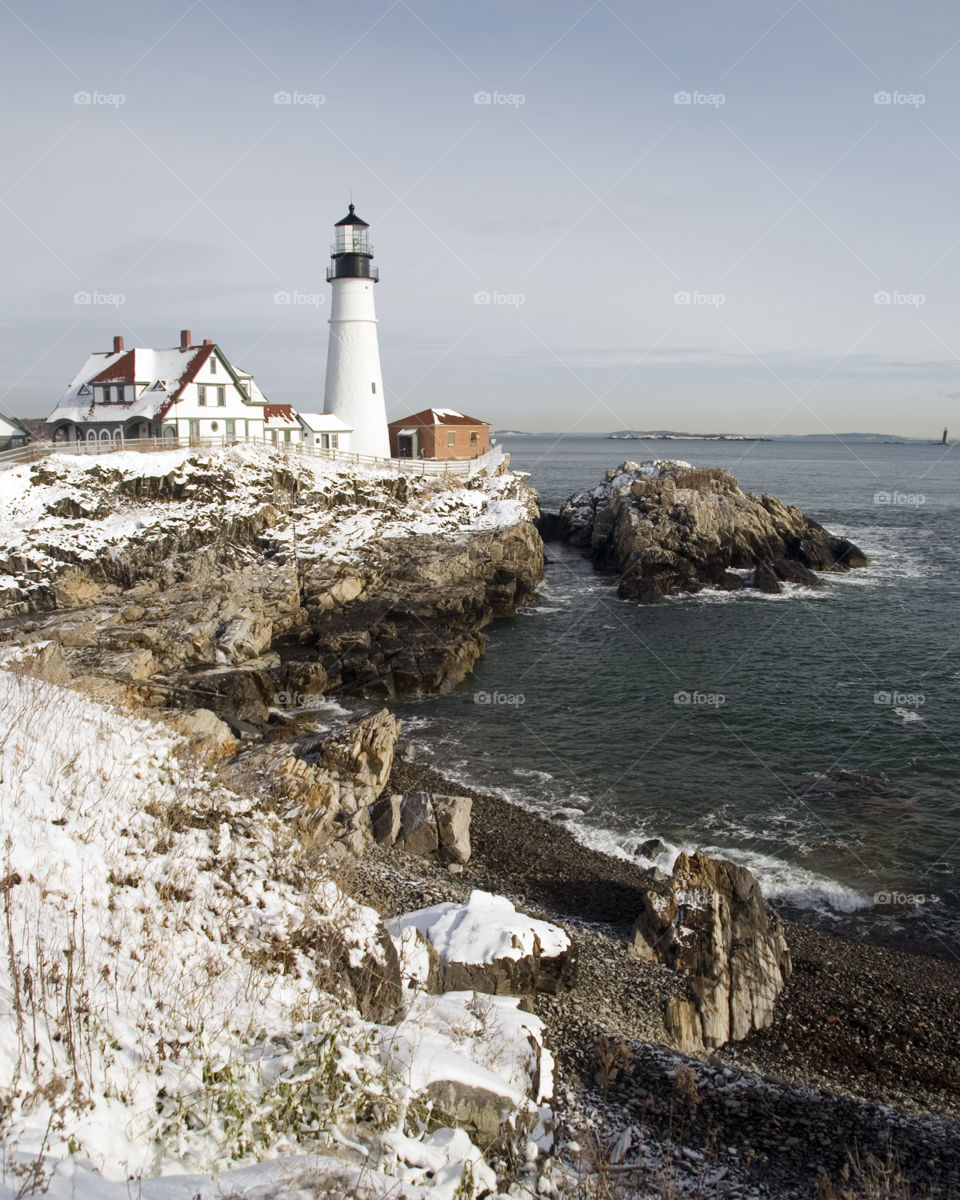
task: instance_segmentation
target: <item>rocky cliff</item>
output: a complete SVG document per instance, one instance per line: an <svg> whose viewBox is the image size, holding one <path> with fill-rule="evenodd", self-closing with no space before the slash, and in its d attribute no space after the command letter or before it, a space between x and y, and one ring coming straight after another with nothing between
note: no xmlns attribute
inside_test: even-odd
<svg viewBox="0 0 960 1200"><path fill-rule="evenodd" d="M695 468L684 462L661 460L643 463L627 462L607 472L598 488L571 496L560 509L559 535L572 544L588 550L598 569L617 573L620 596L645 603L679 592L696 592L704 588L735 590L751 587L770 593L780 592L783 582L817 586L817 571L840 571L867 565L866 555L849 541L833 535L796 508L772 496L743 493L732 474L720 468Z"/></svg>
<svg viewBox="0 0 960 1200"><path fill-rule="evenodd" d="M264 448L238 447L213 453L121 454L94 461L59 456L4 472L0 481L0 616L5 640L19 643L49 639L61 644L70 670L135 686L147 702L198 705L252 721L265 721L270 706L296 710L311 696L335 691L378 698L419 691L447 691L462 681L484 649L484 628L496 617L509 615L534 591L543 570L542 542L533 526L537 499L522 477L502 470L468 479L432 479L281 456Z"/></svg>

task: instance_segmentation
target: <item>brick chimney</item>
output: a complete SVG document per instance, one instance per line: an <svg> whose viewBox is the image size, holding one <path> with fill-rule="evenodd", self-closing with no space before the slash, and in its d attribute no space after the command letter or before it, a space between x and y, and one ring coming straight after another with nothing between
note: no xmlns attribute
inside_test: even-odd
<svg viewBox="0 0 960 1200"><path fill-rule="evenodd" d="M180 339L180 349L184 351L189 349L191 345L191 334L189 330L181 330Z"/></svg>
<svg viewBox="0 0 960 1200"><path fill-rule="evenodd" d="M122 352L124 347L123 338L122 336L116 335L113 339L113 352L118 353Z"/></svg>
<svg viewBox="0 0 960 1200"><path fill-rule="evenodd" d="M212 339L206 338L202 340L204 346L209 346L213 344Z"/></svg>

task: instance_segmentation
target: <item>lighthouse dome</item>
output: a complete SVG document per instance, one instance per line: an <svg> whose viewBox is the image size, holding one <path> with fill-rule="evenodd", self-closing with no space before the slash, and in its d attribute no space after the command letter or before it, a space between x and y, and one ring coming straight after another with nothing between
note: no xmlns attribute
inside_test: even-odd
<svg viewBox="0 0 960 1200"><path fill-rule="evenodd" d="M355 226L368 227L368 223L355 214L355 207L353 203L349 203L348 214L334 225L337 227L351 225Z"/></svg>

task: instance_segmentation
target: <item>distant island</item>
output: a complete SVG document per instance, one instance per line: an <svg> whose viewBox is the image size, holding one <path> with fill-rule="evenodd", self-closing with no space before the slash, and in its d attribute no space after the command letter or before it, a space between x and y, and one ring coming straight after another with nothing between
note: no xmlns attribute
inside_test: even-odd
<svg viewBox="0 0 960 1200"><path fill-rule="evenodd" d="M773 439L750 435L719 433L697 434L672 431L653 431L645 432L625 430L611 433L607 437L612 440L695 440L718 441L767 441Z"/></svg>

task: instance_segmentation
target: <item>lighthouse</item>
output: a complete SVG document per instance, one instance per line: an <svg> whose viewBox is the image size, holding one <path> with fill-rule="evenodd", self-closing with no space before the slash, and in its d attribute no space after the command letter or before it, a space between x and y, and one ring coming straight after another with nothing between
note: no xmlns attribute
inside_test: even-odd
<svg viewBox="0 0 960 1200"><path fill-rule="evenodd" d="M350 447L361 454L387 458L390 454L382 381L374 300L374 285L378 279L378 269L372 265L373 249L369 242L369 225L356 214L351 202L347 216L336 223L331 263L327 270L327 279L332 287L332 297L323 412L336 415L353 430Z"/></svg>

